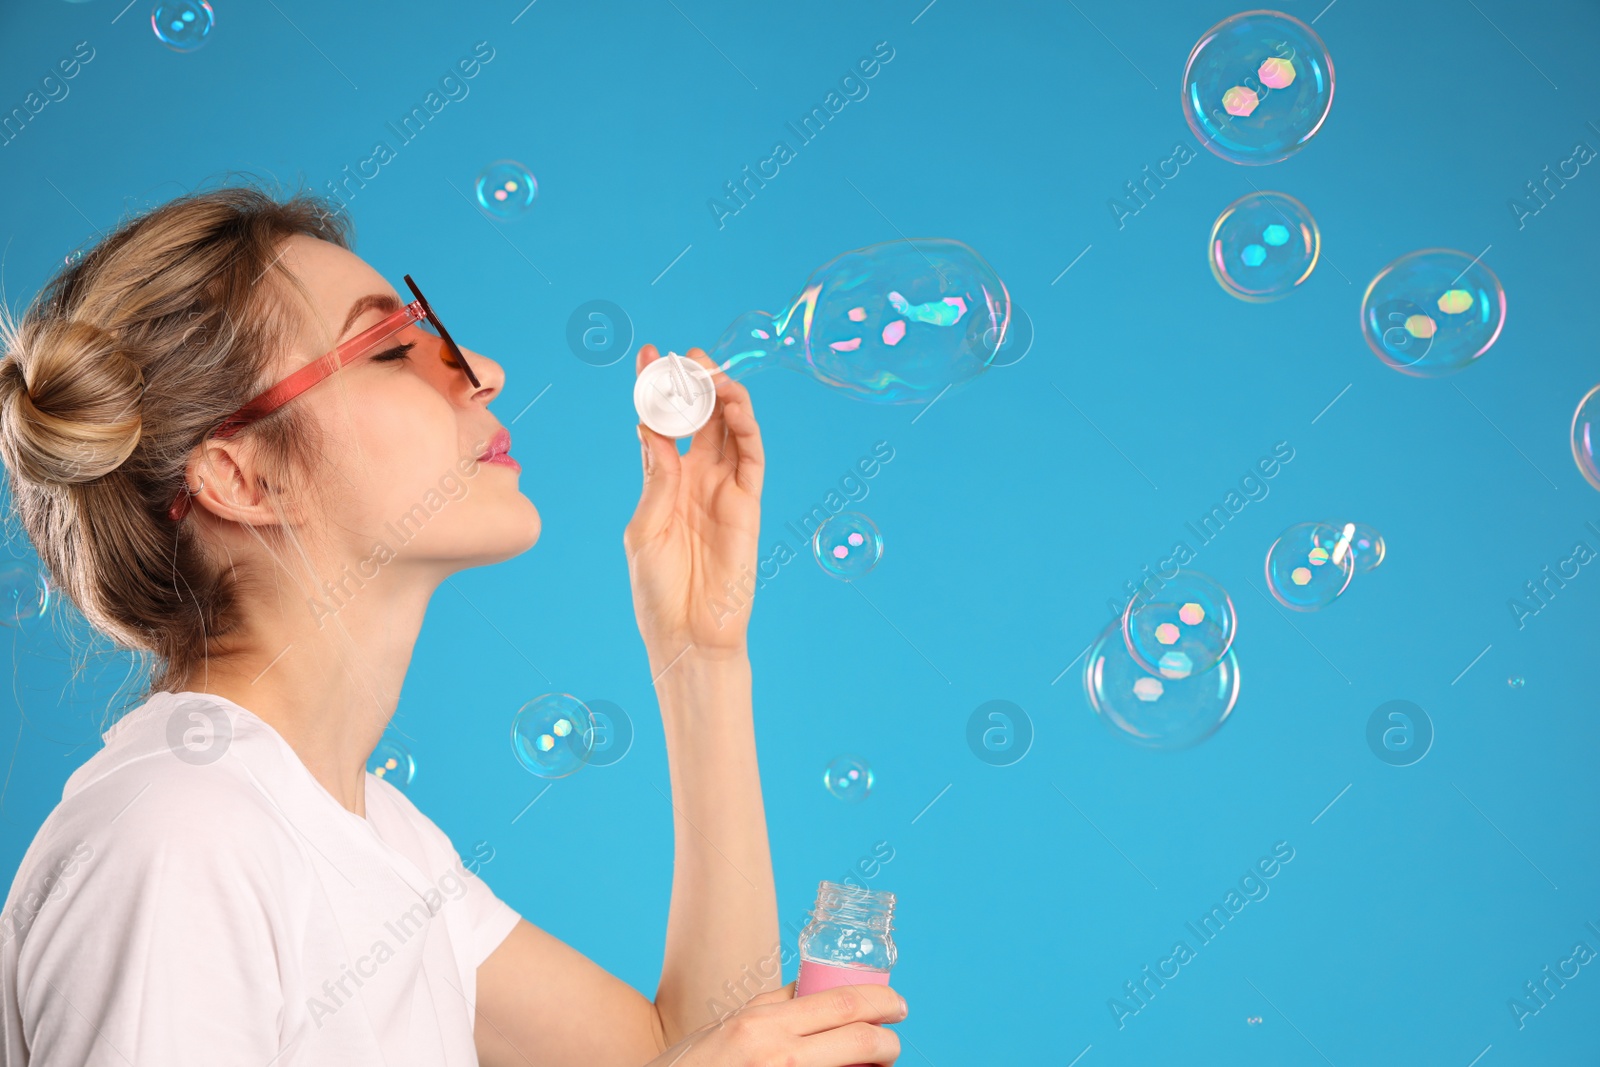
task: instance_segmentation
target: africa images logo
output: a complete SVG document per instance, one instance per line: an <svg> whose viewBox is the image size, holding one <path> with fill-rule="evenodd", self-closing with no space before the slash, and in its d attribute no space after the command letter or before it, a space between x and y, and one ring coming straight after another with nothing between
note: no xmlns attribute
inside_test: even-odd
<svg viewBox="0 0 1600 1067"><path fill-rule="evenodd" d="M166 737L170 751L181 761L193 765L207 765L221 758L230 747L232 736L231 721L226 710L214 702L196 699L185 699L179 701L168 716L166 728Z"/></svg>

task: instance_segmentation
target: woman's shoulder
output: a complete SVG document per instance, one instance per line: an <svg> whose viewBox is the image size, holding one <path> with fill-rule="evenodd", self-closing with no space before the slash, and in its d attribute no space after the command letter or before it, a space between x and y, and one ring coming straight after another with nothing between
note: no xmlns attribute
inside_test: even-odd
<svg viewBox="0 0 1600 1067"><path fill-rule="evenodd" d="M18 871L18 884L31 872L73 869L81 865L117 869L121 876L135 876L140 869L163 867L171 874L194 863L259 867L267 860L281 861L298 853L293 826L272 784L281 756L259 720L237 713L224 702L183 694L159 693L121 718L105 735L105 745L68 778L61 801L41 826Z"/></svg>

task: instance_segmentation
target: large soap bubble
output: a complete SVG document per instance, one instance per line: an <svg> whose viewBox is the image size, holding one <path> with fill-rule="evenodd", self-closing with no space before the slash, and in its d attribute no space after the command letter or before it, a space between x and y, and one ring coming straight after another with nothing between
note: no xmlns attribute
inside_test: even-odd
<svg viewBox="0 0 1600 1067"><path fill-rule="evenodd" d="M1416 377L1436 377L1456 372L1480 358L1495 342L1504 326L1507 297L1497 277L1480 258L1450 249L1430 249L1410 253L1394 261L1373 279L1362 298L1361 319L1363 333L1370 347L1387 366Z"/></svg>
<svg viewBox="0 0 1600 1067"><path fill-rule="evenodd" d="M1245 166L1279 162L1303 147L1320 129L1330 110L1334 87L1333 65L1325 45L1310 26L1282 12L1257 10L1232 16L1208 30L1192 49L1183 76L1183 108L1188 125L1207 149L1222 158Z"/></svg>
<svg viewBox="0 0 1600 1067"><path fill-rule="evenodd" d="M726 329L711 353L712 359L736 380L765 365L780 364L807 373L857 399L892 404L930 402L948 387L969 380L987 369L1004 343L1012 308L1005 284L976 251L958 240L923 238L886 242L844 253L814 271L798 296L776 315L760 311L746 313Z"/></svg>
<svg viewBox="0 0 1600 1067"><path fill-rule="evenodd" d="M1124 638L1120 621L1112 622L1088 652L1084 677L1085 692L1092 708L1115 733L1136 745L1160 749L1178 749L1195 745L1215 732L1234 709L1239 691L1238 659L1231 648L1210 669L1179 678L1164 677L1146 670L1133 657Z"/></svg>

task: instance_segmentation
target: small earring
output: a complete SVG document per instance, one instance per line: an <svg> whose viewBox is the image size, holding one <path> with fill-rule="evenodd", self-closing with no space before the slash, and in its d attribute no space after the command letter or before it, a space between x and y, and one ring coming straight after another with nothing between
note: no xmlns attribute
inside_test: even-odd
<svg viewBox="0 0 1600 1067"><path fill-rule="evenodd" d="M198 495L199 492L203 491L204 487L203 476L200 480L200 487L193 489L189 489L186 482L185 485L185 490L191 496Z"/></svg>

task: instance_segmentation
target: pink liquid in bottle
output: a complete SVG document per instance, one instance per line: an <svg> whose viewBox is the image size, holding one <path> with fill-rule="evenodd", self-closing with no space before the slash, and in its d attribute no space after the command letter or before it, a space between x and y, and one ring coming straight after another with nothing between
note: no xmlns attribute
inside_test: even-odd
<svg viewBox="0 0 1600 1067"><path fill-rule="evenodd" d="M846 985L872 984L889 985L890 972L877 970L831 965L802 958L797 983L796 995L801 996Z"/></svg>

